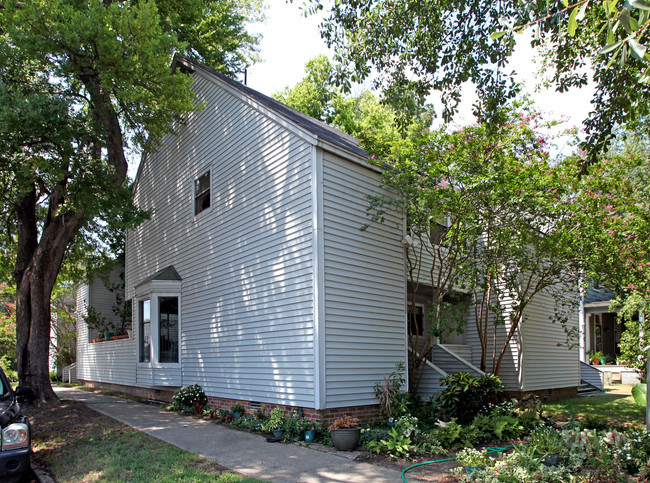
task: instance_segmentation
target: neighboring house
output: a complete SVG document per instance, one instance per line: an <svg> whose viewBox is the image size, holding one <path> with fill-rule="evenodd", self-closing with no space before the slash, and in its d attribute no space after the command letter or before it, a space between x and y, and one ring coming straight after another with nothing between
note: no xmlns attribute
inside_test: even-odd
<svg viewBox="0 0 650 483"><path fill-rule="evenodd" d="M135 204L151 212L151 218L127 234L125 266L126 295L133 308L133 337L100 343L79 323L77 378L88 384L102 385L167 401L175 389L192 384L201 384L212 407L228 408L237 401L250 408L273 405L304 408L306 416L319 419L344 414L368 419L378 412L373 386L408 358L406 313L407 299L403 237L404 221L389 213L385 222L361 231L367 220L368 196L381 194L379 173L366 163L367 156L355 139L197 63L178 57L174 66L193 76L198 109L166 136L157 152L144 154L134 185ZM515 342L505 375L511 391L573 389L578 385L578 352L557 348L557 334L548 328L549 304L540 299ZM423 395L433 395L439 374L469 368L477 354L470 331L451 348L438 346L444 360L433 368ZM101 282L80 288L80 317L84 307L92 306L101 314L110 315L110 306ZM531 338L530 350L520 350L522 338Z"/></svg>
<svg viewBox="0 0 650 483"><path fill-rule="evenodd" d="M618 359L621 354L619 344L622 333L626 330L625 321L619 320L618 315L615 311L610 311L610 304L617 296L608 289L590 285L583 296L580 331L581 335L581 360L584 366L590 363L589 354L600 352L604 363L592 364L591 373L595 368L603 375L599 377L606 382L620 382L624 384L633 384L640 381L638 374L632 369L624 365L618 364Z"/></svg>

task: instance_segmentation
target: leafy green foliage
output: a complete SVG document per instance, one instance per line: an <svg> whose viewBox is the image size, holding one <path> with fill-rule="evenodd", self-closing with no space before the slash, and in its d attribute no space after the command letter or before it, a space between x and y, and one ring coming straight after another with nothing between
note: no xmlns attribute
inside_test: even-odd
<svg viewBox="0 0 650 483"><path fill-rule="evenodd" d="M237 413L242 414L244 413L244 408L241 404L237 403L236 403L231 406L230 411L233 414Z"/></svg>
<svg viewBox="0 0 650 483"><path fill-rule="evenodd" d="M478 429L472 425L464 426L456 422L453 418L449 421L445 422L439 422L434 434L440 443L441 446L446 449L456 449L469 446L473 446L478 440Z"/></svg>
<svg viewBox="0 0 650 483"><path fill-rule="evenodd" d="M460 424L469 424L478 412L492 404L499 403L503 396L503 385L497 376L490 374L486 374L478 378L467 372L460 372L451 374L441 380L441 384L446 387L438 396L440 406L442 410L448 417L457 419Z"/></svg>
<svg viewBox="0 0 650 483"><path fill-rule="evenodd" d="M336 80L349 89L351 80L359 81L376 75L375 85L383 87L388 98L401 114L409 116L422 105L432 89L440 91L445 102L443 117L448 122L460 101L460 85L469 80L475 84L485 107L492 107L491 112L496 113L495 106L501 105L516 92L516 86L504 78L502 69L511 46L490 38L490 33L498 28L500 17L516 12L516 4L499 5L489 2L433 0L426 1L363 0L335 2L322 26L321 34L329 45L335 49L338 69ZM310 8L317 9L322 0L311 0Z"/></svg>
<svg viewBox="0 0 650 483"><path fill-rule="evenodd" d="M633 386L632 391L632 395L637 405L644 407L646 407L647 403L647 385L645 384L638 383Z"/></svg>
<svg viewBox="0 0 650 483"><path fill-rule="evenodd" d="M465 448L456 455L456 460L464 467L470 466L471 467L482 467L489 466L494 463L490 458L486 450L480 451L473 448Z"/></svg>
<svg viewBox="0 0 650 483"><path fill-rule="evenodd" d="M402 395L405 384L404 371L405 371L404 364L400 362L396 364L396 369L389 375L384 377L384 380L375 383L374 390L375 397L380 401L380 414L386 418L391 418L405 414L406 410Z"/></svg>
<svg viewBox="0 0 650 483"><path fill-rule="evenodd" d="M527 440L530 445L535 447L537 452L544 453L556 453L567 449L566 436L560 431L550 426L542 425L529 434Z"/></svg>
<svg viewBox="0 0 650 483"><path fill-rule="evenodd" d="M485 439L501 441L508 440L519 437L523 433L524 429L516 417L509 415L478 414L472 421L471 424L476 427Z"/></svg>
<svg viewBox="0 0 650 483"><path fill-rule="evenodd" d="M284 410L280 407L274 407L271 411L269 417L265 423L264 422L263 429L266 431L285 429L285 425L286 421Z"/></svg>
<svg viewBox="0 0 650 483"><path fill-rule="evenodd" d="M169 68L174 52L185 52L225 72L238 72L252 59L257 38L246 34L244 25L258 6L257 0L157 2L153 0L117 2L71 2L67 0L44 0L32 2L7 1L0 10L0 157L0 180L6 188L0 195L1 254L0 266L4 272L11 267L17 290L17 362L22 384L30 385L42 400L54 398L47 376L49 318L33 316L29 308L34 306L34 314L49 314L49 297L65 255L76 261L84 254L119 249L120 238L109 234L137 225L148 215L134 206L127 176L126 149L154 149L163 137L195 109L190 77Z"/></svg>
<svg viewBox="0 0 650 483"><path fill-rule="evenodd" d="M409 458L409 451L413 451L414 447L409 436L405 436L404 433L400 432L395 428L391 428L388 439L380 441L385 448L385 451L390 455L399 458Z"/></svg>
<svg viewBox="0 0 650 483"><path fill-rule="evenodd" d="M319 56L306 63L306 77L295 85L275 94L274 98L285 104L341 130L358 139L362 147L375 158L387 154L390 144L402 138L395 121L396 115L393 109L382 103L371 93L365 90L354 96L347 96L332 81L333 67L326 56Z"/></svg>
<svg viewBox="0 0 650 483"><path fill-rule="evenodd" d="M439 0L413 1L385 0L345 0L335 2L321 28L322 36L336 52L337 82L349 88L351 79L357 81L371 78L388 93L386 97L404 113L420 105L432 90L439 91L444 104L442 116L448 122L459 106L462 85L469 80L475 85L480 100L476 108L479 118L493 126L502 125L505 119L500 108L518 95L519 89L508 63L520 32L532 30L531 44L544 56L544 69L551 77L548 82L562 92L572 87L583 87L589 82L591 68L596 87L592 100L594 109L583 125L589 137L582 145L595 160L595 154L605 151L614 129L625 124L647 128L644 118L650 114L648 100L650 86L647 82L650 55L647 51L650 20L646 1L566 2L499 2L466 0ZM318 10L324 4L323 0L310 0L307 10Z"/></svg>
<svg viewBox="0 0 650 483"><path fill-rule="evenodd" d="M413 132L408 141L396 145L389 158L376 163L378 167L390 166L382 171L382 183L391 195L372 198L368 212L372 222L383 221L388 210L396 210L405 213L412 240L407 255L411 294L427 289L430 303L429 314L435 327L443 327L448 316L447 308L456 287L469 292L471 300L455 302L469 304L469 317L475 323L482 350L480 368L498 374L509 342L524 319L525 308L543 292L556 300L556 312L552 320L562 324L571 340L568 323L574 315L578 301L576 282L581 268L576 257L569 249L575 227L564 221L572 211L570 198L576 174L572 162L553 163L548 157L546 137L537 131L542 123L537 114L504 110L508 121L499 127L483 125L467 127L454 132L423 129ZM487 359L489 343L497 331L505 332L489 368ZM411 342L425 359L432 348L432 338L428 336L426 350ZM410 381L416 381L422 362L416 359ZM506 299L512 300L508 307L503 304ZM507 321L509 325L507 332L503 327ZM431 271L428 264L437 267Z"/></svg>
<svg viewBox="0 0 650 483"><path fill-rule="evenodd" d="M11 381L16 382L16 337L15 314L15 304L11 289L6 285L0 283L0 366Z"/></svg>

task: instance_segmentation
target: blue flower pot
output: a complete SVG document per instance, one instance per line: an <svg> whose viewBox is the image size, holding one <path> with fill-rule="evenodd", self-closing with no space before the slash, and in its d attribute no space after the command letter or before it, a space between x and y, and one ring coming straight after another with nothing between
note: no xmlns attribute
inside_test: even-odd
<svg viewBox="0 0 650 483"><path fill-rule="evenodd" d="M467 475L470 476L473 472L478 471L483 469L483 466L466 466L465 469Z"/></svg>
<svg viewBox="0 0 650 483"><path fill-rule="evenodd" d="M309 443L314 442L315 438L315 431L311 430L306 430L304 433L304 440Z"/></svg>

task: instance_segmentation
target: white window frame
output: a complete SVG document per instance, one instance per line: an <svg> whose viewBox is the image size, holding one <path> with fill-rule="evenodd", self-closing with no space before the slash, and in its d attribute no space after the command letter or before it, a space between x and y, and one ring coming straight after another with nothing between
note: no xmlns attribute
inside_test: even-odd
<svg viewBox="0 0 650 483"><path fill-rule="evenodd" d="M201 170L199 175L194 178L192 188L192 205L193 215L196 217L201 215L209 211L212 207L213 202L212 197L212 171L208 166L208 168ZM209 206L205 208L200 211L197 211L198 206L197 203L199 196L206 192L206 190L208 194ZM209 177L209 185L207 189L198 194L198 189L197 191L199 179L206 175Z"/></svg>
<svg viewBox="0 0 650 483"><path fill-rule="evenodd" d="M138 334L136 334L137 340L137 359L139 365L149 367L179 367L181 363L181 350L182 318L181 311L182 303L180 285L181 281L161 280L153 280L142 285L136 288L135 295L138 322L137 326ZM160 335L159 322L159 299L163 297L176 297L178 301L178 362L159 362L159 339ZM150 299L151 338L151 353L150 362L140 362L142 347L140 341L140 302Z"/></svg>

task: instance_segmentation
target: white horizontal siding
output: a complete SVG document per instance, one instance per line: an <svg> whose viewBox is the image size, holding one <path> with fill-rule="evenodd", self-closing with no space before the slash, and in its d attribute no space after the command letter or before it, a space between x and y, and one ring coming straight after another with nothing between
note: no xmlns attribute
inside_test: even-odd
<svg viewBox="0 0 650 483"><path fill-rule="evenodd" d="M323 163L323 203L324 303L324 405L329 408L350 405L377 404L373 391L375 383L394 370L396 362L406 362L405 313L405 291L403 249L400 242L402 233L399 219L390 215L384 224L374 224L365 232L360 228L367 223L366 210L369 204L368 195L379 195L379 176L371 170L325 153Z"/></svg>
<svg viewBox="0 0 650 483"><path fill-rule="evenodd" d="M520 326L510 341L506 350L498 376L509 391L517 391L521 390L520 370L521 366L520 353L521 339ZM491 373L504 345L507 334L511 326L509 317L511 301L505 298L501 302L504 312L505 324L496 326L496 350L494 343L495 324L494 326L495 315L491 313L489 317L488 338L486 358L486 372ZM474 305L470 304L468 319L465 331L465 344L472 347L472 364L479 368L482 351L476 325ZM493 301L497 300L493 294Z"/></svg>
<svg viewBox="0 0 650 483"><path fill-rule="evenodd" d="M154 209L151 219L127 235L127 293L132 294L137 283L164 267L173 265L182 279L181 385L200 384L208 395L314 407L314 327L311 178L312 147L294 133L220 86L218 82L196 73L194 86L198 99L206 107L189 116L186 125L177 127L178 136L168 135L157 153L149 154L139 176L135 197L140 208ZM193 212L194 180L207 169L211 170L211 207L197 216ZM143 374L142 382L161 373L155 369L153 374ZM146 371L147 367L139 363L137 371Z"/></svg>
<svg viewBox="0 0 650 483"><path fill-rule="evenodd" d="M529 391L578 386L580 381L579 347L570 349L567 345L567 335L561 323L552 323L555 313L555 300L551 293L545 291L535 296L525 311L525 320L522 326L523 382L523 390ZM574 316L569 322L568 328L578 329L578 313L577 308ZM572 287L567 287L567 291L571 291Z"/></svg>
<svg viewBox="0 0 650 483"><path fill-rule="evenodd" d="M119 317L113 313L113 308L116 302L115 294L107 288L99 277L95 277L89 285L82 285L77 289L77 378L84 380L115 383L126 385L134 385L136 377L135 370L135 340L131 338L97 343L91 343L90 338L94 336L89 330L82 317L87 314L87 307L94 307L98 314L116 324L119 324ZM119 280L119 272L121 268L117 267L111 274L108 284L117 284Z"/></svg>

